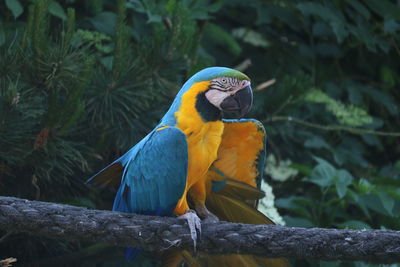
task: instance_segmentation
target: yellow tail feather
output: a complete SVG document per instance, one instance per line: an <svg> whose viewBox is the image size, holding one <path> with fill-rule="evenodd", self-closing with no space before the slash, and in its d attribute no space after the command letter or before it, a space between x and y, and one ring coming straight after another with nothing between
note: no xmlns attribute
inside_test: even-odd
<svg viewBox="0 0 400 267"><path fill-rule="evenodd" d="M222 220L239 223L256 224L275 224L273 221L253 207L240 200L227 195L221 190L221 192L213 192L208 195L206 205L209 210L215 214ZM248 255L226 255L222 256L211 256L207 257L206 262L209 264L206 266L239 266L248 267L257 266L280 267L285 267L290 266L286 259L280 258L265 258Z"/></svg>
<svg viewBox="0 0 400 267"><path fill-rule="evenodd" d="M256 208L259 199L263 198L266 194L261 190L256 187L246 184L246 183L231 179L227 179L225 180L226 184L216 193L237 199L242 201L246 203L255 208Z"/></svg>
<svg viewBox="0 0 400 267"><path fill-rule="evenodd" d="M274 224L274 222L267 217L256 209L245 203L237 199L217 193L211 193L207 198L206 206L212 213L217 214L220 220L239 223L256 224Z"/></svg>

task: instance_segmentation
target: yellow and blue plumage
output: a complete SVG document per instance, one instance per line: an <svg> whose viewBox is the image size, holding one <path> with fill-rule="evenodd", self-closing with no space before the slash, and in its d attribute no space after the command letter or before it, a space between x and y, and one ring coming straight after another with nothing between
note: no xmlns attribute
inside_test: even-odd
<svg viewBox="0 0 400 267"><path fill-rule="evenodd" d="M258 200L264 194L258 189L265 157L265 133L261 124L254 120L223 120L224 112L237 112L241 116L248 111L252 103L252 95L249 78L245 74L232 69L220 67L211 67L198 72L187 81L177 95L168 111L157 126L145 137L125 154L94 176L88 181L99 185L119 187L112 208L117 211L164 216L177 215L187 218L191 228L192 237L196 237L196 228L200 226L198 217L190 210L190 206L194 208L199 216L204 219L217 219L213 213L225 220L249 223L272 223L255 209ZM249 261L246 256L238 256L240 260ZM130 257L135 256L135 250L130 250ZM236 209L243 210L240 214L234 214ZM225 258L213 257L215 262ZM246 213L254 218L245 217ZM207 207L211 208L212 214Z"/></svg>

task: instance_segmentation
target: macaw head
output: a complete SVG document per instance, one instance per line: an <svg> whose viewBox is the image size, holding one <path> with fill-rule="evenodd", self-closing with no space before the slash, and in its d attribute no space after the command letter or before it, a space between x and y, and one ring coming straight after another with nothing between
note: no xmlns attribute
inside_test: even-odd
<svg viewBox="0 0 400 267"><path fill-rule="evenodd" d="M249 77L239 71L233 69L222 67L212 67L201 70L190 78L187 83L194 85L198 84L202 84L197 91L198 91L196 107L202 115L212 112L212 109L217 109L220 114L234 113L241 117L248 112L251 107L253 99L253 96Z"/></svg>
<svg viewBox="0 0 400 267"><path fill-rule="evenodd" d="M253 99L253 96L249 78L242 73L233 69L229 69L229 71L224 71L217 76L210 79L210 84L208 88L204 93L205 97L208 101L210 103L224 113L236 113L241 117L248 112L251 107Z"/></svg>
<svg viewBox="0 0 400 267"><path fill-rule="evenodd" d="M227 113L233 113L241 117L248 112L252 104L253 96L249 77L239 71L224 67L211 67L202 70L193 75L182 87L169 110L161 122L167 125L176 123L175 112L179 110L183 107L189 109L193 105L195 109L200 115L204 121L213 121L221 119Z"/></svg>

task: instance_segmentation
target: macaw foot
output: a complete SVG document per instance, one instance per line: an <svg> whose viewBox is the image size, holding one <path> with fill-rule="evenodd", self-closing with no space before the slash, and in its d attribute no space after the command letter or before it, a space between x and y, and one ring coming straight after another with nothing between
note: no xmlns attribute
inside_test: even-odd
<svg viewBox="0 0 400 267"><path fill-rule="evenodd" d="M208 210L204 204L202 205L195 205L195 209L197 213L203 220L207 222L211 222L216 223L214 222L219 222L219 218Z"/></svg>
<svg viewBox="0 0 400 267"><path fill-rule="evenodd" d="M178 217L180 219L184 219L187 221L190 231L191 237L193 241L194 247L194 251L196 251L196 246L198 237L200 237L201 233L201 223L200 218L199 218L194 210L187 210L186 213ZM199 233L199 235L197 235L197 230Z"/></svg>

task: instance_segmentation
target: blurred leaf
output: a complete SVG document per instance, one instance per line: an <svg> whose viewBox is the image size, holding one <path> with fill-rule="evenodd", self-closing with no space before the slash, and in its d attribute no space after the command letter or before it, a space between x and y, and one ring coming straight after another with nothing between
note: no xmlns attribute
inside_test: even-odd
<svg viewBox="0 0 400 267"><path fill-rule="evenodd" d="M366 204L367 203L364 203L363 199L361 199L357 192L354 191L350 189L349 188L347 193L350 199L348 200L353 200L353 203L361 209L365 216L369 219L371 219L371 215Z"/></svg>
<svg viewBox="0 0 400 267"><path fill-rule="evenodd" d="M324 22L318 21L313 24L312 32L314 36L319 37L329 36L333 35L333 33L331 29L328 24L327 24Z"/></svg>
<svg viewBox="0 0 400 267"><path fill-rule="evenodd" d="M382 0L378 1L372 0L364 0L364 1L370 8L372 10L378 14L382 17L390 16L391 18L395 18L399 19L400 17L400 11L398 7L390 1L388 0Z"/></svg>
<svg viewBox="0 0 400 267"><path fill-rule="evenodd" d="M97 31L105 33L111 35L115 34L114 33L116 22L116 14L112 12L101 12L94 17L89 19L89 20L93 25L96 29Z"/></svg>
<svg viewBox="0 0 400 267"><path fill-rule="evenodd" d="M360 201L363 201L368 208L380 214L387 216L392 216L392 214L383 206L383 201L385 201L386 201L386 197L384 196L383 195L383 200L382 202L380 195L371 194L363 196L360 197ZM390 209L391 204L391 200L388 200L386 204L389 209Z"/></svg>
<svg viewBox="0 0 400 267"><path fill-rule="evenodd" d="M330 149L330 146L322 137L314 135L315 136L313 136L305 141L304 146L309 148L322 149L320 148Z"/></svg>
<svg viewBox="0 0 400 267"><path fill-rule="evenodd" d="M318 54L324 57L339 57L341 54L340 48L336 44L326 43L318 43L315 48Z"/></svg>
<svg viewBox="0 0 400 267"><path fill-rule="evenodd" d="M65 12L63 7L56 1L50 1L48 8L49 9L49 13L63 20L66 20L67 18L67 16Z"/></svg>
<svg viewBox="0 0 400 267"><path fill-rule="evenodd" d="M385 65L384 64L381 68L381 78L384 83L389 87L394 87L396 84L396 75L393 70L389 67Z"/></svg>
<svg viewBox="0 0 400 267"><path fill-rule="evenodd" d="M400 25L398 21L393 19L389 19L391 20L385 21L383 28L385 33L388 34L396 34L398 30L399 32L400 26Z"/></svg>
<svg viewBox="0 0 400 267"><path fill-rule="evenodd" d="M354 178L353 177L347 170L338 170L336 174L337 179L335 180L335 184L336 188L339 198L343 198L346 195L348 186L351 184Z"/></svg>
<svg viewBox="0 0 400 267"><path fill-rule="evenodd" d="M364 194L369 194L374 188L375 190L375 186L373 185L367 180L363 178L361 178L356 185L355 185L358 190Z"/></svg>
<svg viewBox="0 0 400 267"><path fill-rule="evenodd" d="M311 174L312 170L312 168L308 165L296 163L293 163L290 167L297 170L304 176L309 176Z"/></svg>
<svg viewBox="0 0 400 267"><path fill-rule="evenodd" d="M313 170L310 176L307 181L317 184L322 187L326 187L330 186L334 184L339 198L343 198L346 194L348 186L351 184L354 178L347 170L340 169L338 170L326 161L320 158L314 156L314 159L319 163Z"/></svg>
<svg viewBox="0 0 400 267"><path fill-rule="evenodd" d="M390 114L395 115L399 113L398 107L398 103L394 102L392 98L384 92L373 88L361 86L357 87L364 93L370 96L372 100L378 103L387 109L390 113Z"/></svg>
<svg viewBox="0 0 400 267"><path fill-rule="evenodd" d="M209 12L213 13L218 11L222 8L224 4L224 0L216 0L216 1L207 7L208 12Z"/></svg>
<svg viewBox="0 0 400 267"><path fill-rule="evenodd" d="M354 220L350 220L343 223L338 224L338 225L340 228L357 229L371 229L371 226L368 224L362 221Z"/></svg>
<svg viewBox="0 0 400 267"><path fill-rule="evenodd" d="M382 205L388 213L389 215L393 215L393 209L395 204L395 200L390 196L386 193L382 191L378 193L378 196L382 204Z"/></svg>
<svg viewBox="0 0 400 267"><path fill-rule="evenodd" d="M237 28L232 31L232 35L237 38L241 39L245 42L259 47L267 47L270 45L268 41L259 33L250 29L248 29L241 27L243 28Z"/></svg>
<svg viewBox="0 0 400 267"><path fill-rule="evenodd" d="M366 154L365 148L361 142L357 139L353 137L345 137L340 144L336 148L336 149L332 151L335 162L340 166L345 165L352 164L355 166L368 167L368 161L364 157L365 152Z"/></svg>
<svg viewBox="0 0 400 267"><path fill-rule="evenodd" d="M19 17L23 12L23 8L19 0L5 0L6 5L8 8L12 13L15 19Z"/></svg>
<svg viewBox="0 0 400 267"><path fill-rule="evenodd" d="M256 24L260 24L271 23L273 19L277 20L286 25L295 31L301 31L303 24L300 18L296 17L294 10L283 7L283 6L271 4L266 4L260 6L256 8L257 14L257 19Z"/></svg>
<svg viewBox="0 0 400 267"><path fill-rule="evenodd" d="M283 217L284 221L285 221L287 226L292 227L300 227L309 228L314 226L314 224L310 221L306 219L300 217L284 216Z"/></svg>
<svg viewBox="0 0 400 267"><path fill-rule="evenodd" d="M191 18L201 20L206 20L211 18L209 15L210 10L208 9L209 7L206 2L207 1L196 1L193 6L193 4L188 8L191 10L190 15ZM218 2L217 5L214 7L218 8Z"/></svg>
<svg viewBox="0 0 400 267"><path fill-rule="evenodd" d="M4 44L6 40L5 39L5 34L3 24L0 19L0 47Z"/></svg>
<svg viewBox="0 0 400 267"><path fill-rule="evenodd" d="M394 169L395 169L400 172L400 160L397 160L394 165Z"/></svg>
<svg viewBox="0 0 400 267"><path fill-rule="evenodd" d="M76 46L87 45L93 46L100 52L107 54L111 53L113 49L111 45L110 44L112 40L112 38L108 35L95 31L91 31L79 29L80 30L77 30L75 34L75 38Z"/></svg>
<svg viewBox="0 0 400 267"><path fill-rule="evenodd" d="M370 51L375 52L378 44L379 40L374 33L372 29L365 19L358 15L357 14L354 18L357 24L349 25L349 28L348 26L350 32L364 43Z"/></svg>
<svg viewBox="0 0 400 267"><path fill-rule="evenodd" d="M158 14L148 13L148 18L147 23L158 23L162 21L162 19L161 15Z"/></svg>
<svg viewBox="0 0 400 267"><path fill-rule="evenodd" d="M332 8L331 6L325 5L323 3L311 2L302 2L297 4L297 8L305 15L312 15L317 16L329 23L332 29L336 36L339 43L342 43L348 35L348 31L346 27L346 21L344 16L341 11L342 10Z"/></svg>
<svg viewBox="0 0 400 267"><path fill-rule="evenodd" d="M296 214L306 218L311 218L311 215L308 209L308 208L312 208L314 205L314 203L308 199L303 197L299 197L297 196L295 197L281 198L276 200L275 203L276 207L289 210L290 211Z"/></svg>
<svg viewBox="0 0 400 267"><path fill-rule="evenodd" d="M365 134L361 136L362 138L368 145L373 146L382 147L382 144L380 140L377 136L368 134Z"/></svg>
<svg viewBox="0 0 400 267"><path fill-rule="evenodd" d="M329 163L323 159L318 157L313 156L315 157L314 158L318 163L318 164L312 171L310 177L306 180L308 181L316 184L322 187L325 187L333 185L335 176L336 176L336 169Z"/></svg>
<svg viewBox="0 0 400 267"><path fill-rule="evenodd" d="M341 103L343 102L338 101L331 97L326 93L318 89L312 89L307 92L304 97L306 101L316 103L320 103L325 104L327 110L333 114L341 124L349 126L359 126L371 123L373 119L367 112L367 111L359 107L352 105L348 105Z"/></svg>
<svg viewBox="0 0 400 267"><path fill-rule="evenodd" d="M354 9L355 10L361 14L362 14L363 17L368 20L369 19L371 15L369 11L360 1L356 0L348 0L347 3L351 5Z"/></svg>
<svg viewBox="0 0 400 267"><path fill-rule="evenodd" d="M276 201L276 203L279 207L289 209L299 208L305 205L310 206L310 207L314 205L313 204L309 199L302 197L298 197L290 196L292 197L285 198L281 198Z"/></svg>
<svg viewBox="0 0 400 267"><path fill-rule="evenodd" d="M347 91L348 91L350 102L355 105L361 105L363 101L363 98L361 93L358 89L351 86L346 86Z"/></svg>
<svg viewBox="0 0 400 267"><path fill-rule="evenodd" d="M222 47L234 55L239 55L241 52L241 48L237 41L228 33L221 27L213 23L207 23L206 28L206 32L210 39L218 45Z"/></svg>
<svg viewBox="0 0 400 267"><path fill-rule="evenodd" d="M146 1L132 0L127 3L127 8L131 8L138 12L143 13L147 15L147 19L146 23L158 23L162 21L161 13L164 6L160 4L153 0ZM176 7L177 6L176 1L169 1L165 4L165 8L167 12L172 12Z"/></svg>
<svg viewBox="0 0 400 267"><path fill-rule="evenodd" d="M136 12L145 13L145 8L143 4L140 0L131 0L127 1L127 8L129 8L135 10Z"/></svg>

